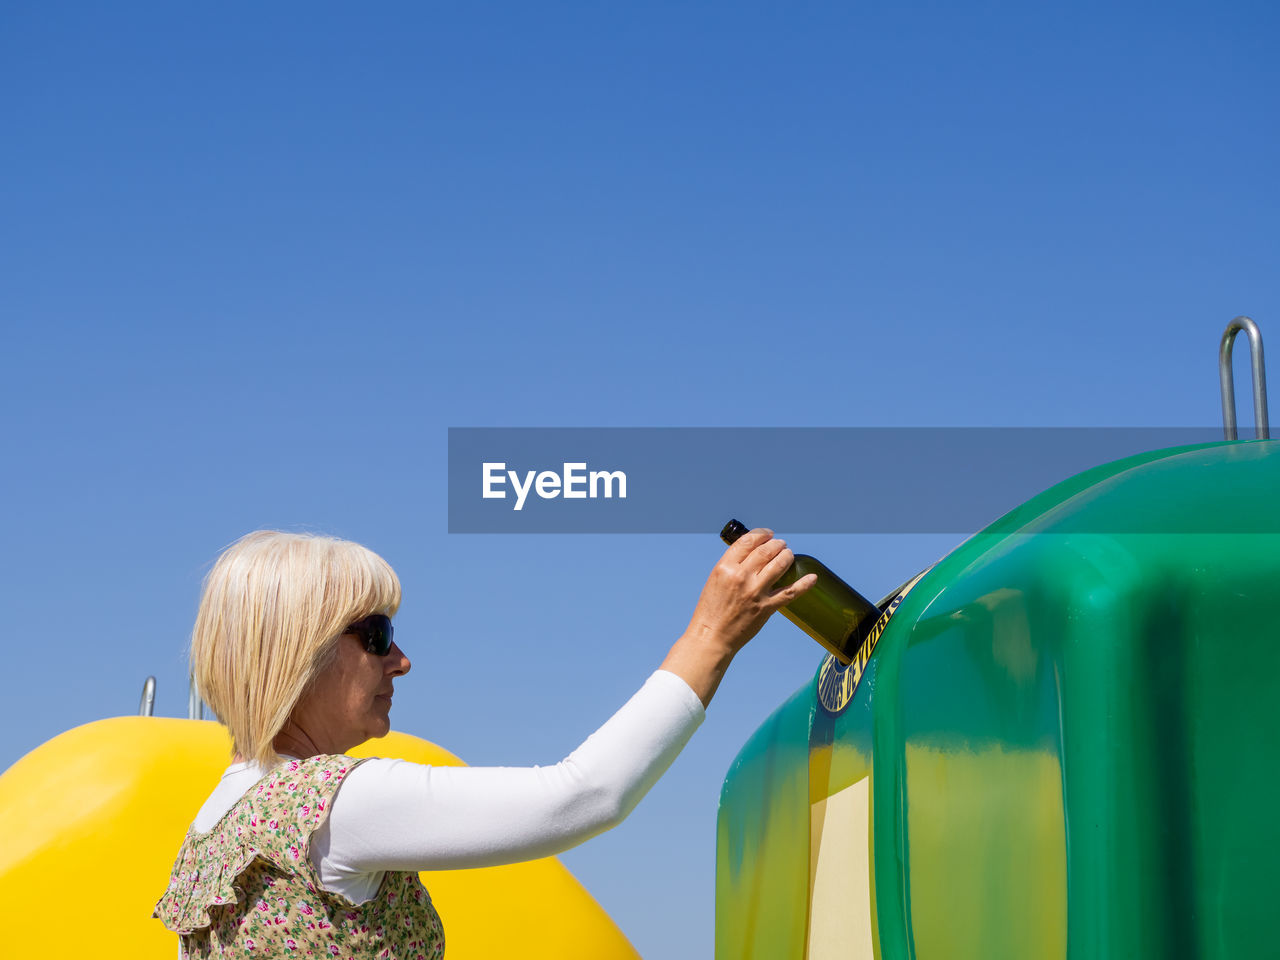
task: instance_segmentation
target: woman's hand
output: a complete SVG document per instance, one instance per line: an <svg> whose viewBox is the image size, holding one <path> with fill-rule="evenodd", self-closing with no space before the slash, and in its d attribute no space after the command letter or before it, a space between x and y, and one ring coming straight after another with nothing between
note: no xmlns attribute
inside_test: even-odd
<svg viewBox="0 0 1280 960"><path fill-rule="evenodd" d="M688 628L672 648L661 668L680 675L707 706L732 658L760 629L772 613L809 589L816 581L816 575L809 574L784 589L774 590L773 586L795 559L783 540L773 539L771 530L758 528L745 534L729 547L713 569L703 589Z"/></svg>

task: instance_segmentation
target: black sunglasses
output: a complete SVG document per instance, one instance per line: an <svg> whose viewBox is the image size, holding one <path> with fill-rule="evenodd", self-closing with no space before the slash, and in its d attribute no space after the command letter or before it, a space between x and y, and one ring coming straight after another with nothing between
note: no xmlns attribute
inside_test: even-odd
<svg viewBox="0 0 1280 960"><path fill-rule="evenodd" d="M383 657L389 654L393 640L393 626L389 617L382 614L372 614L350 624L343 630L343 635L354 634L360 638L367 652Z"/></svg>

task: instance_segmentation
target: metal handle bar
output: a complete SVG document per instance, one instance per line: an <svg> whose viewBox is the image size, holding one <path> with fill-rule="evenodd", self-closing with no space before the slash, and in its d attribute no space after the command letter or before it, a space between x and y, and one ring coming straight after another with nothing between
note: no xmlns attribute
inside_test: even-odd
<svg viewBox="0 0 1280 960"><path fill-rule="evenodd" d="M204 703L198 692L192 675L189 680L188 719L198 719L203 720L205 715Z"/></svg>
<svg viewBox="0 0 1280 960"><path fill-rule="evenodd" d="M1247 316L1238 316L1229 323L1222 337L1219 354L1219 366L1223 412L1224 437L1229 441L1238 439L1232 365L1232 349L1236 334L1242 330L1246 332L1250 345L1255 423L1257 439L1269 439L1269 430L1263 349L1260 332L1255 322Z"/></svg>
<svg viewBox="0 0 1280 960"><path fill-rule="evenodd" d="M140 704L139 715L144 716L152 716L154 711L156 680L155 676L148 676L144 683Z"/></svg>

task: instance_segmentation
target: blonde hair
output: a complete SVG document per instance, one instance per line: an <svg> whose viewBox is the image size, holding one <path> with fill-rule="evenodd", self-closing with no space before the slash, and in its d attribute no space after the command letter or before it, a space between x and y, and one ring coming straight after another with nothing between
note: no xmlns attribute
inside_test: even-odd
<svg viewBox="0 0 1280 960"><path fill-rule="evenodd" d="M272 743L308 686L329 663L344 627L371 613L395 614L401 602L401 586L389 563L359 544L331 537L263 530L248 534L223 551L206 578L191 641L191 662L197 690L228 730L237 754L268 767L280 759Z"/></svg>

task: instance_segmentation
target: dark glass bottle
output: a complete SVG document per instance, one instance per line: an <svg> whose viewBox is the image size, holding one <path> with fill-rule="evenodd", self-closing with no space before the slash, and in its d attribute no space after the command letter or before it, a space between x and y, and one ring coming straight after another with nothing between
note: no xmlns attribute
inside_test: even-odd
<svg viewBox="0 0 1280 960"><path fill-rule="evenodd" d="M779 611L812 637L844 664L850 663L881 613L876 605L853 589L820 561L810 555L796 554L794 562L776 582L775 589L787 586L809 573L817 574L817 582L806 592ZM721 539L730 545L749 530L736 519L728 522L721 532Z"/></svg>

